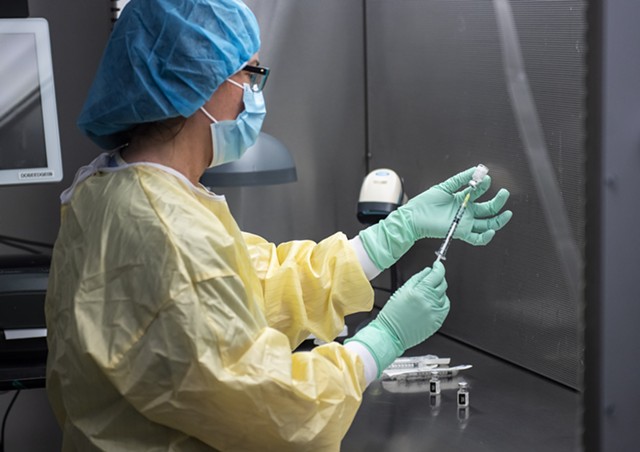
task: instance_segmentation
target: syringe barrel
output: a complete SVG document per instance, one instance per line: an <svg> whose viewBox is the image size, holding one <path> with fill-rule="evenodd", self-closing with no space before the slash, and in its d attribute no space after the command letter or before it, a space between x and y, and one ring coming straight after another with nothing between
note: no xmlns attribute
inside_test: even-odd
<svg viewBox="0 0 640 452"><path fill-rule="evenodd" d="M446 254L454 233L456 229L464 214L469 198L469 194L467 194L463 202L458 209L455 215L451 225L445 237L439 250L435 252L439 259L440 260L446 260Z"/></svg>
<svg viewBox="0 0 640 452"><path fill-rule="evenodd" d="M442 260L446 260L446 254L452 238L455 231L459 222L461 217L462 217L461 213L464 209L460 208L449 229L439 249L435 254Z"/></svg>
<svg viewBox="0 0 640 452"><path fill-rule="evenodd" d="M434 252L438 256L438 260L446 260L446 255L450 242L457 227L462 218L468 202L470 198L470 192L467 192L464 200L457 211L447 234L438 251ZM489 169L483 164L479 164L476 168L468 185L475 189L488 173Z"/></svg>

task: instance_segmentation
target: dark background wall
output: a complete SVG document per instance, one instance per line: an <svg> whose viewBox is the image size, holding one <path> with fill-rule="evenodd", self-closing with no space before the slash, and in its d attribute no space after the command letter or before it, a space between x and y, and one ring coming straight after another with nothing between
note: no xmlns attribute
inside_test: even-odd
<svg viewBox="0 0 640 452"><path fill-rule="evenodd" d="M452 309L442 332L572 387L580 387L582 346L579 335L581 298L574 291L584 283L565 273L561 241L550 220L561 217L567 218L568 239L581 253L584 243L585 192L584 143L586 48L584 0L521 0L502 3L511 10L499 10L500 2L468 0L432 0L412 1L372 0L367 2L368 60L371 167L390 166L403 176L411 195L457 172L482 162L490 168L493 195L500 186L511 191L509 206L514 212L513 220L488 247L476 248L459 242L451 245L447 267ZM439 241L422 241L401 264L409 275L432 262ZM550 162L548 177L559 186L537 183L542 170L537 163L539 159ZM521 123L542 138L540 143L526 143ZM553 199L544 198L548 191L563 203L558 209L548 209ZM528 90L530 103L509 88L519 82L515 89ZM504 46L503 37L521 54L522 62ZM505 29L501 14L514 21L513 29ZM567 264L582 269L581 254ZM517 111L531 107L536 110L521 119ZM520 63L522 71L508 69Z"/></svg>

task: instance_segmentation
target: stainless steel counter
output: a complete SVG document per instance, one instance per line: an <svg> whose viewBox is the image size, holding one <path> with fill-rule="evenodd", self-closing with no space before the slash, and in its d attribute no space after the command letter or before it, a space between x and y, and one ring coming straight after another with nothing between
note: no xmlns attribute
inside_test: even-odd
<svg viewBox="0 0 640 452"><path fill-rule="evenodd" d="M572 390L443 336L436 334L423 344L409 351L406 355L432 354L451 358L451 365L472 363L473 367L448 380L442 380L442 392L439 400L429 394L428 381L418 381L406 383L376 380L365 391L362 405L342 444L342 452L427 451L452 452L462 451L485 452L515 451L568 452L580 451L580 394ZM463 379L469 383L470 408L459 410L456 402L457 382Z"/></svg>

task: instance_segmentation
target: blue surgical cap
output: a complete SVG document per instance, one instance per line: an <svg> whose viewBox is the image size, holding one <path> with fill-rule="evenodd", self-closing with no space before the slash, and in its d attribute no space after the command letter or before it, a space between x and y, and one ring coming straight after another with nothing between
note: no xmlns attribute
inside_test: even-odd
<svg viewBox="0 0 640 452"><path fill-rule="evenodd" d="M188 117L201 107L227 78L241 69L260 48L258 23L250 10L241 0L132 0L123 10L115 25L77 124L96 144L108 150L126 144L127 132L136 125L181 116Z"/></svg>

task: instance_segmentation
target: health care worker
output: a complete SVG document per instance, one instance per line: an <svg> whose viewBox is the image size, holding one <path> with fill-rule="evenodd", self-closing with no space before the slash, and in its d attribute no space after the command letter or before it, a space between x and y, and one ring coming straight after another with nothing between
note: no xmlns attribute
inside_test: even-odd
<svg viewBox="0 0 640 452"><path fill-rule="evenodd" d="M61 225L52 260L46 304L48 336L47 391L63 433L63 450L238 451L337 450L355 415L366 386L397 357L438 330L449 310L443 266L439 263L415 275L391 297L377 317L343 346L333 341L308 352L291 352L311 333L329 342L343 329L344 315L372 309L373 295L369 279L394 263L420 237L443 237L465 192L457 192L471 178L472 168L414 198L383 221L349 240L340 232L320 242L296 241L276 246L259 237L240 231L223 197L211 193L197 182L207 167L236 159L255 141L266 111L262 91L266 71L258 65L259 31L255 17L243 3L235 0L134 0L125 7L113 31L78 124L98 145L118 151L103 154L78 172L72 186L62 194ZM490 202L470 203L456 236L473 244L486 244L511 216L510 211L500 212L509 194L503 189ZM474 200L489 188L488 178L473 194Z"/></svg>

